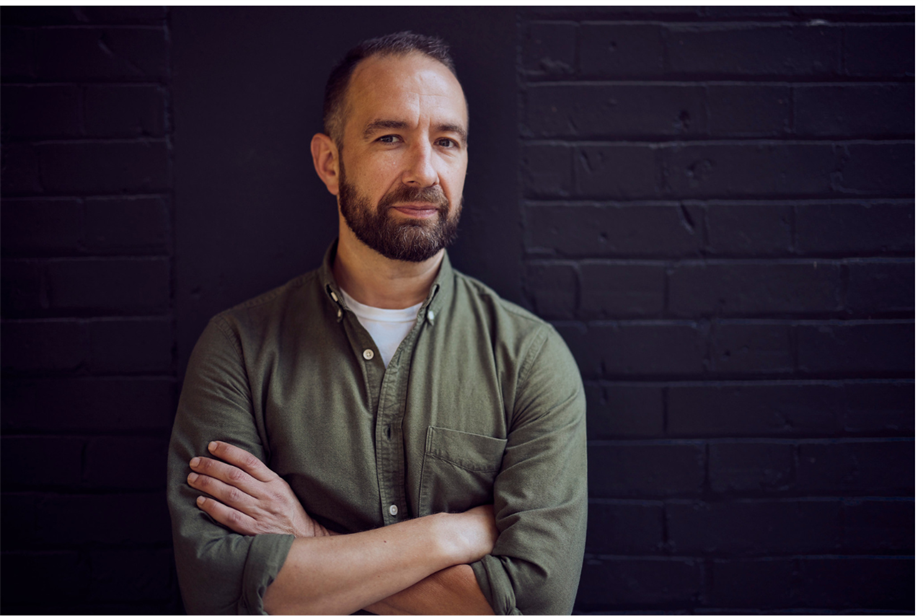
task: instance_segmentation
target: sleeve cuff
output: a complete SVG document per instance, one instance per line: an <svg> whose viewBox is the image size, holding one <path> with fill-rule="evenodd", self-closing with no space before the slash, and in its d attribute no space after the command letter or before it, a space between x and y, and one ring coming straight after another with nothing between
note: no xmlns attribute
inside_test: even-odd
<svg viewBox="0 0 923 616"><path fill-rule="evenodd" d="M243 575L243 588L241 600L239 604L240 613L253 614L266 614L263 604L263 597L267 588L274 580L285 561L295 537L291 535L266 534L254 536L249 549Z"/></svg>
<svg viewBox="0 0 923 616"><path fill-rule="evenodd" d="M513 589L506 571L498 558L489 555L478 561L470 564L474 572L477 581L482 592L496 614L522 614L517 608Z"/></svg>

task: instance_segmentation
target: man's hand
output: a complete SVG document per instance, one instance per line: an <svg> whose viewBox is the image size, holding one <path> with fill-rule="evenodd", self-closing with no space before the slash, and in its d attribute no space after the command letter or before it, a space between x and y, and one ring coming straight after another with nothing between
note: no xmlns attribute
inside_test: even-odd
<svg viewBox="0 0 923 616"><path fill-rule="evenodd" d="M219 441L213 441L208 446L209 452L228 463L199 456L190 461L191 472L187 479L189 485L213 497L198 496L197 502L198 507L213 517L216 521L241 534L247 535L270 534L290 534L299 537L331 536L335 535L308 516L297 497L285 481L253 455L235 446Z"/></svg>

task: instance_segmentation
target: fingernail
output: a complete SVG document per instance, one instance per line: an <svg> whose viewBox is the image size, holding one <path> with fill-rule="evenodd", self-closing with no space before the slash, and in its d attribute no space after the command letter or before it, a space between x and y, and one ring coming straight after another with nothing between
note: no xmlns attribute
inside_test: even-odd
<svg viewBox="0 0 923 616"><path fill-rule="evenodd" d="M188 476L188 480L191 482L195 482L199 476L197 473L190 473Z"/></svg>
<svg viewBox="0 0 923 616"><path fill-rule="evenodd" d="M205 500L205 497L201 496L198 496L196 500L197 505L201 505L204 504Z"/></svg>
<svg viewBox="0 0 923 616"><path fill-rule="evenodd" d="M217 447L217 442L211 441L208 446L209 451L214 452Z"/></svg>
<svg viewBox="0 0 923 616"><path fill-rule="evenodd" d="M191 458L190 465L192 468L197 468L200 462L200 458L196 457L192 459Z"/></svg>

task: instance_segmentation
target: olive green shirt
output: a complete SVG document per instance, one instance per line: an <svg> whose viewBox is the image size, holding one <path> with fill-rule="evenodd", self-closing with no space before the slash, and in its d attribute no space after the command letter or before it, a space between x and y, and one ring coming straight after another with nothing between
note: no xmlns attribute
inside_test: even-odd
<svg viewBox="0 0 923 616"><path fill-rule="evenodd" d="M587 512L585 402L580 374L564 342L550 325L499 296L479 282L452 270L447 256L413 327L385 370L374 341L344 304L331 270L337 243L332 245L320 268L211 319L190 358L169 449L168 494L181 592L189 613L263 613L262 595L282 567L294 537L289 535L241 536L218 524L194 505L197 492L185 483L191 457L206 454L208 441L222 439L255 454L290 484L309 515L331 530L349 534L439 512L458 512L493 502L500 535L491 554L472 564L480 588L496 613L571 613L582 564Z"/></svg>

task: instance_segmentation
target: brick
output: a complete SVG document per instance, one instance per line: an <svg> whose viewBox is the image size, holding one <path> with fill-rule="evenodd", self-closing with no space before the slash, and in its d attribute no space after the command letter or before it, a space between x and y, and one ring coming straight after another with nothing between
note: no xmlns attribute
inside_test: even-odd
<svg viewBox="0 0 923 616"><path fill-rule="evenodd" d="M795 119L795 133L800 136L844 137L852 139L859 138L907 137L912 139L914 134L914 93L913 84L877 84L873 86L857 85L825 85L795 86L794 91Z"/></svg>
<svg viewBox="0 0 923 616"><path fill-rule="evenodd" d="M0 247L5 255L28 254L33 255L73 254L82 249L84 238L84 210L79 201L72 199L41 200L22 201L6 200L3 202Z"/></svg>
<svg viewBox="0 0 923 616"><path fill-rule="evenodd" d="M697 495L704 488L706 455L704 445L697 443L676 443L660 444L620 442L616 444L599 444L588 446L588 478L590 497L606 498Z"/></svg>
<svg viewBox="0 0 923 616"><path fill-rule="evenodd" d="M663 313L666 284L666 278L663 265L657 264L625 263L599 263L589 262L581 265L581 286L580 313L582 318L602 318L659 315Z"/></svg>
<svg viewBox="0 0 923 616"><path fill-rule="evenodd" d="M38 146L42 180L46 191L57 193L114 193L139 192L146 193L171 190L172 186L171 166L167 144L162 141L144 142L74 143L57 143Z"/></svg>
<svg viewBox="0 0 923 616"><path fill-rule="evenodd" d="M78 552L62 551L35 552L3 553L2 562L4 573L4 607L9 603L36 603L52 596L61 601L78 601L85 597L86 587L89 580L87 561L86 557Z"/></svg>
<svg viewBox="0 0 923 616"><path fill-rule="evenodd" d="M48 263L48 278L50 290L51 304L54 308L76 311L116 311L150 313L166 311L170 304L170 273L169 260L162 258L138 258L132 259L112 258L105 259L54 260Z"/></svg>
<svg viewBox="0 0 923 616"><path fill-rule="evenodd" d="M570 148L559 146L537 145L526 145L521 148L521 175L524 194L531 197L540 197L549 198L567 196L572 192L573 181L572 164L572 153Z"/></svg>
<svg viewBox="0 0 923 616"><path fill-rule="evenodd" d="M663 393L662 388L642 385L608 385L592 383L585 383L587 407L587 433L590 440L596 439L661 436L663 432Z"/></svg>
<svg viewBox="0 0 923 616"><path fill-rule="evenodd" d="M533 206L526 209L527 246L530 251L550 253L567 257L596 256L620 257L681 256L697 255L704 245L704 210L700 206L643 205L582 206Z"/></svg>
<svg viewBox="0 0 923 616"><path fill-rule="evenodd" d="M795 488L799 491L812 494L912 496L914 491L914 448L912 440L892 440L886 441L815 443L803 443L798 446Z"/></svg>
<svg viewBox="0 0 923 616"><path fill-rule="evenodd" d="M90 86L86 88L86 130L88 135L99 137L158 137L165 134L166 93L161 87L144 85L117 85L115 86Z"/></svg>
<svg viewBox="0 0 923 616"><path fill-rule="evenodd" d="M167 16L166 7L150 6L89 6L78 9L88 22L99 24L141 24L158 25L163 23Z"/></svg>
<svg viewBox="0 0 923 616"><path fill-rule="evenodd" d="M37 526L42 544L52 546L75 546L93 544L138 546L170 542L171 538L170 521L164 492L134 494L122 492L115 494L89 495L60 495L48 496L40 501L37 511Z"/></svg>
<svg viewBox="0 0 923 616"><path fill-rule="evenodd" d="M646 77L662 75L664 71L664 52L661 27L657 25L639 24L588 24L581 25L579 45L579 73L586 76L597 77Z"/></svg>
<svg viewBox="0 0 923 616"><path fill-rule="evenodd" d="M534 22L528 24L522 51L521 63L527 74L547 76L557 76L570 74L574 72L577 34L577 25L573 23L550 23Z"/></svg>
<svg viewBox="0 0 923 616"><path fill-rule="evenodd" d="M84 479L86 487L96 489L149 490L164 489L166 477L165 468L168 440L164 437L155 438L145 437L100 437L90 439L86 447L84 471Z"/></svg>
<svg viewBox="0 0 923 616"><path fill-rule="evenodd" d="M80 486L82 459L85 442L83 438L31 436L3 436L1 449L2 459L2 481L5 491L19 487L36 488L74 488Z"/></svg>
<svg viewBox="0 0 923 616"><path fill-rule="evenodd" d="M792 251L793 224L793 211L790 206L765 204L753 205L732 205L710 204L707 209L707 234L710 253L722 256L752 256L785 255Z"/></svg>
<svg viewBox="0 0 923 616"><path fill-rule="evenodd" d="M707 117L704 86L651 85L539 84L526 89L525 108L526 124L531 134L538 137L612 138L616 139L701 136L705 134Z"/></svg>
<svg viewBox="0 0 923 616"><path fill-rule="evenodd" d="M717 137L780 137L789 134L791 129L791 99L789 86L765 85L738 85L708 84L707 89L708 123L708 134Z"/></svg>
<svg viewBox="0 0 923 616"><path fill-rule="evenodd" d="M83 366L87 356L87 334L85 324L75 320L43 320L39 321L7 321L2 324L2 366L4 373L31 372L39 371L64 373L77 371Z"/></svg>
<svg viewBox="0 0 923 616"><path fill-rule="evenodd" d="M5 137L73 137L81 134L79 89L72 85L3 85L2 90L3 108L2 119L2 131Z"/></svg>
<svg viewBox="0 0 923 616"><path fill-rule="evenodd" d="M797 603L796 593L797 583L797 561L790 558L761 558L756 560L737 560L715 559L712 565L712 589L709 604L721 607L759 609L776 609L794 607Z"/></svg>
<svg viewBox="0 0 923 616"><path fill-rule="evenodd" d="M839 385L772 382L768 383L703 385L676 385L667 388L667 434L671 436L700 437L744 436L823 436L839 433L848 397L845 387Z"/></svg>
<svg viewBox="0 0 923 616"><path fill-rule="evenodd" d="M703 373L707 349L705 335L695 324L679 323L629 323L614 327L607 325L594 325L587 328L559 327L560 332L570 347L580 368L586 376L611 376L623 378L627 375L669 376L696 375Z"/></svg>
<svg viewBox="0 0 923 616"><path fill-rule="evenodd" d="M89 342L89 356L88 367L92 373L106 373L127 374L136 373L159 373L168 374L172 372L172 351L175 343L171 319L105 319L88 322Z"/></svg>
<svg viewBox="0 0 923 616"><path fill-rule="evenodd" d="M914 383L854 383L844 386L847 402L845 420L845 432L856 435L912 436L914 432Z"/></svg>
<svg viewBox="0 0 923 616"><path fill-rule="evenodd" d="M566 318L573 317L576 308L577 288L576 272L572 266L556 264L536 263L531 263L527 265L524 283L524 291L532 309L543 318Z"/></svg>
<svg viewBox="0 0 923 616"><path fill-rule="evenodd" d="M850 203L812 205L795 205L795 249L797 253L809 255L850 255L855 256L901 254L912 255L914 250L914 216L913 205L909 203L872 203L854 204Z"/></svg>
<svg viewBox="0 0 923 616"><path fill-rule="evenodd" d="M82 23L85 19L81 20L81 9L74 7L52 6L4 6L2 12L2 19L5 24L10 25L40 26L47 25L74 25Z"/></svg>
<svg viewBox="0 0 923 616"><path fill-rule="evenodd" d="M586 553L597 554L655 554L659 552L663 538L663 509L661 504L648 502L619 502L615 503L589 503Z"/></svg>
<svg viewBox="0 0 923 616"><path fill-rule="evenodd" d="M653 147L643 144L633 145L590 145L580 147L575 154L575 195L583 198L626 199L653 198L660 194L660 165L657 150Z"/></svg>
<svg viewBox="0 0 923 616"><path fill-rule="evenodd" d="M844 62L846 73L854 77L914 77L914 24L877 25L850 25L846 27L844 37Z"/></svg>
<svg viewBox="0 0 923 616"><path fill-rule="evenodd" d="M747 198L824 196L833 193L832 180L837 162L833 145L776 143L778 144L736 144L676 146L664 151L667 193L678 198Z"/></svg>
<svg viewBox="0 0 923 616"><path fill-rule="evenodd" d="M846 298L846 308L850 315L863 316L882 316L886 315L912 317L914 310L914 264L911 260L903 262L880 262L850 263L846 266L848 275L848 282Z"/></svg>
<svg viewBox="0 0 923 616"><path fill-rule="evenodd" d="M802 373L849 375L892 374L896 373L912 375L914 368L914 327L912 323L876 323L848 322L841 325L800 326L796 328L798 368Z"/></svg>
<svg viewBox="0 0 923 616"><path fill-rule="evenodd" d="M679 25L667 27L664 38L668 74L723 77L734 76L748 77L767 76L827 76L836 74L839 63L839 32L837 28L818 26L782 26L773 24L761 25L723 25Z"/></svg>
<svg viewBox="0 0 923 616"><path fill-rule="evenodd" d="M603 609L605 613L615 613L621 609L636 613L638 608L646 608L652 610L662 610L665 604L695 605L702 592L701 582L702 576L700 563L693 559L669 558L621 558L617 559L592 559L584 562L577 595L576 610L583 611Z"/></svg>
<svg viewBox="0 0 923 616"><path fill-rule="evenodd" d="M35 46L34 31L30 29L3 27L0 33L0 71L4 81L19 79L29 79L34 76L35 64ZM11 7L4 7L2 20L6 23L7 10Z"/></svg>
<svg viewBox="0 0 923 616"><path fill-rule="evenodd" d="M82 28L78 29L46 29L36 31L36 70L39 77L46 80L118 80L151 81L165 79L170 72L165 34L163 28Z"/></svg>
<svg viewBox="0 0 923 616"><path fill-rule="evenodd" d="M3 537L3 557L5 557L9 550L24 549L33 549L38 540L36 521L37 504L40 497L35 493L15 493L5 487L2 496L2 503L3 513L0 519L0 530Z"/></svg>
<svg viewBox="0 0 923 616"><path fill-rule="evenodd" d="M91 575L87 599L106 602L119 601L135 602L142 601L147 602L168 600L173 592L172 583L173 555L171 550L130 550L104 551L96 550L90 553L90 563Z"/></svg>
<svg viewBox="0 0 923 616"><path fill-rule="evenodd" d="M893 144L851 144L845 151L841 169L838 174L840 190L852 194L875 196L910 197L914 196L914 144L910 142Z"/></svg>
<svg viewBox="0 0 923 616"><path fill-rule="evenodd" d="M905 554L912 555L914 551L914 502L910 500L897 501L891 500L862 500L860 501L845 501L844 506L844 546L847 551L880 554Z"/></svg>
<svg viewBox="0 0 923 616"><path fill-rule="evenodd" d="M170 223L167 202L161 198L138 197L127 199L110 198L100 199L87 199L86 204L86 241L88 250L95 253L166 253L169 248Z"/></svg>
<svg viewBox="0 0 923 616"><path fill-rule="evenodd" d="M40 181L38 156L35 147L26 143L4 143L0 153L0 174L3 180L0 190L4 198L10 195L22 194L26 195L40 193L43 189Z"/></svg>
<svg viewBox="0 0 923 616"><path fill-rule="evenodd" d="M758 442L740 442L736 443L713 443L708 446L708 474L710 488L717 493L753 493L757 495L772 495L786 492L791 489L794 479L794 449L792 445L786 444Z"/></svg>
<svg viewBox="0 0 923 616"><path fill-rule="evenodd" d="M820 17L832 20L850 21L862 18L878 21L893 20L913 20L914 12L912 6L862 6L856 5L848 6L844 5L836 6L796 6L791 9L793 15L803 18Z"/></svg>
<svg viewBox="0 0 923 616"><path fill-rule="evenodd" d="M1 419L4 432L25 430L61 432L78 431L83 432L104 430L113 432L144 429L171 429L176 407L175 383L172 378L47 379L5 379L0 394L3 410Z"/></svg>
<svg viewBox="0 0 923 616"><path fill-rule="evenodd" d="M793 347L789 325L769 323L721 323L715 328L711 366L712 371L719 373L783 374L792 372L794 362Z"/></svg>
<svg viewBox="0 0 923 616"><path fill-rule="evenodd" d="M802 560L800 573L802 604L807 607L822 607L828 609L846 608L875 610L898 610L913 611L915 586L914 561L912 557L897 558L879 557L852 557L828 558L806 558Z"/></svg>
<svg viewBox="0 0 923 616"><path fill-rule="evenodd" d="M679 554L760 555L824 552L838 548L839 544L837 524L840 504L833 501L754 500L713 503L666 503L668 534Z"/></svg>
<svg viewBox="0 0 923 616"><path fill-rule="evenodd" d="M19 314L47 309L49 305L49 300L47 296L47 288L44 278L44 264L40 262L8 259L4 261L2 269L2 286L2 305L6 317L14 316Z"/></svg>
<svg viewBox="0 0 923 616"><path fill-rule="evenodd" d="M668 275L670 313L679 316L710 316L733 315L746 316L827 314L839 308L840 267L836 264L776 262L772 263L695 263L678 265Z"/></svg>

